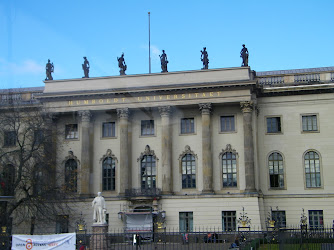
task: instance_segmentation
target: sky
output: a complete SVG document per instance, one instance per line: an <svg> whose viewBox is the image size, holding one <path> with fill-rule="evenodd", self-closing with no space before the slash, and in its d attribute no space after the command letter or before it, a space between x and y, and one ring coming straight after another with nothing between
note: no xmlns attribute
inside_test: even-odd
<svg viewBox="0 0 334 250"><path fill-rule="evenodd" d="M209 68L241 67L240 51L244 43L249 51L249 64L252 70L263 71L296 69L334 66L334 39L333 18L334 0L328 0L288 0L273 1L212 0L203 1L191 0L170 0L166 1L154 0L130 0L126 1L104 0L89 1L85 0L59 0L55 1L29 0L0 0L0 89L44 86L45 68L48 58L54 63L53 80L80 78L84 75L82 68L83 56L86 56L90 63L90 77L98 77L119 75L117 59L124 51L127 68L126 75L149 73L149 23L148 12L150 12L151 56L151 73L161 72L159 55L165 50L169 60L168 72L202 69L201 50L206 46L209 57Z"/></svg>

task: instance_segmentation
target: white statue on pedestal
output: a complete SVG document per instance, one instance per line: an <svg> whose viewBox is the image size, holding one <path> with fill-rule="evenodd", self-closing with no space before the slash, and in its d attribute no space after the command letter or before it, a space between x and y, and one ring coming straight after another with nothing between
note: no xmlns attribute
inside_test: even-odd
<svg viewBox="0 0 334 250"><path fill-rule="evenodd" d="M97 224L106 224L106 210L105 199L101 196L101 192L98 192L98 196L94 198L94 199L92 202L92 206L94 209L93 217L93 221Z"/></svg>

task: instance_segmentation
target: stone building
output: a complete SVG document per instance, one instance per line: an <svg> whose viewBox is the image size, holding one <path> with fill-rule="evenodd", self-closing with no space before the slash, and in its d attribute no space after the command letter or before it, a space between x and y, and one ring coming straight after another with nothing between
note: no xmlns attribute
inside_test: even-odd
<svg viewBox="0 0 334 250"><path fill-rule="evenodd" d="M191 231L201 227L219 228L224 231L237 229L239 215L244 211L251 220L251 228L266 229L269 212L280 226L299 225L303 208L310 228L331 224L334 217L334 174L332 163L334 159L334 132L331 128L334 106L334 67L263 72L256 72L247 67L215 69L148 74L45 81L45 87L15 90L18 99L28 96L43 106L53 118L53 125L64 132L59 134L62 149L56 152L57 167L63 171L65 178L58 178L59 184L70 186L78 197L72 203L78 214L82 213L88 227L92 222L91 200L100 190L107 203L109 230L136 227L145 224L149 230L158 230L165 227L169 230ZM70 226L60 231L73 231L77 217L71 215L66 217ZM2 104L7 103L9 94L4 91L2 95ZM50 227L56 228L56 224L50 223Z"/></svg>

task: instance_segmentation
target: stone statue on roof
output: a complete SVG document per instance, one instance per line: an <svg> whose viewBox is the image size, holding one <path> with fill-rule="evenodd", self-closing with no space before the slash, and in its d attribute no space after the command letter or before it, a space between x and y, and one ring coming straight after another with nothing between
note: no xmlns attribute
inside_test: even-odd
<svg viewBox="0 0 334 250"><path fill-rule="evenodd" d="M209 60L208 58L208 54L205 46L202 51L201 49L201 60L203 63L203 68L201 69L208 69Z"/></svg>
<svg viewBox="0 0 334 250"><path fill-rule="evenodd" d="M89 62L86 57L82 57L84 58L84 64L83 62L82 66L84 73L84 77L82 78L89 78L89 69L90 67Z"/></svg>
<svg viewBox="0 0 334 250"><path fill-rule="evenodd" d="M54 64L50 62L50 59L48 59L48 63L46 65L46 77L45 81L49 80L53 80L52 74L54 71Z"/></svg>
<svg viewBox="0 0 334 250"><path fill-rule="evenodd" d="M118 66L120 69L120 75L125 75L125 72L127 68L127 66L124 59L124 53L122 53L121 57L117 57L118 62Z"/></svg>
<svg viewBox="0 0 334 250"><path fill-rule="evenodd" d="M167 54L166 56L165 50L162 50L163 54L162 52L162 55L159 55L161 62L161 69L162 69L161 73L166 72L168 72L167 68L167 64L169 63L167 59Z"/></svg>
<svg viewBox="0 0 334 250"><path fill-rule="evenodd" d="M242 68L244 66L248 66L248 60L249 54L248 50L245 46L245 44L242 45L243 47L240 53L240 57L242 58L242 66L241 64Z"/></svg>

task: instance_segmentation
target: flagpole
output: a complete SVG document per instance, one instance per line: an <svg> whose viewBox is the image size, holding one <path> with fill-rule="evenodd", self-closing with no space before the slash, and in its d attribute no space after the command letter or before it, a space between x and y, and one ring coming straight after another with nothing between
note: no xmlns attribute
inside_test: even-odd
<svg viewBox="0 0 334 250"><path fill-rule="evenodd" d="M151 63L150 48L150 12L148 12L148 16L149 26L149 73L151 73Z"/></svg>

